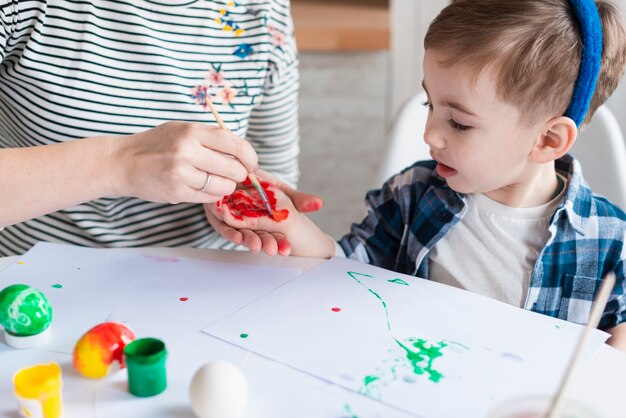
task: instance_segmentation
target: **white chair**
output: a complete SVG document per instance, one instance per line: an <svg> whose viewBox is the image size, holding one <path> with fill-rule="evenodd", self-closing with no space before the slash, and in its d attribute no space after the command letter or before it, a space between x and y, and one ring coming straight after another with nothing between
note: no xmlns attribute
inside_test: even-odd
<svg viewBox="0 0 626 418"><path fill-rule="evenodd" d="M605 196L626 210L626 146L617 121L607 106L601 106L596 112L589 126L581 132L571 152L581 163L584 176L594 192ZM419 92L404 104L397 115L386 137L387 149L373 187L378 187L392 175L419 160L430 159L428 147L423 140L423 136L429 109L422 104L427 100L425 92Z"/></svg>
<svg viewBox="0 0 626 418"><path fill-rule="evenodd" d="M594 192L605 196L622 208L626 210L626 146L618 122L608 107L602 105L596 111L589 126L581 132L570 152L579 160L582 166L584 176Z"/></svg>
<svg viewBox="0 0 626 418"><path fill-rule="evenodd" d="M428 107L423 106L427 99L426 93L422 91L413 96L401 107L396 116L386 137L386 152L381 166L376 176L373 187L380 187L384 181L404 168L419 160L430 159L429 148L423 140L423 136L428 114Z"/></svg>

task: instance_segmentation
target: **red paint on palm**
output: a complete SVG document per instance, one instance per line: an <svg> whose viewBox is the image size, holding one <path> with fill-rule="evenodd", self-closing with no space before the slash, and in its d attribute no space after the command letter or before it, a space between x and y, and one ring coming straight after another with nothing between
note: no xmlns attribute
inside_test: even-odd
<svg viewBox="0 0 626 418"><path fill-rule="evenodd" d="M267 210L259 194L247 178L243 184L244 188L236 190L233 194L224 197L222 201L224 206L228 208L235 219L242 220L245 218L256 218L264 216L269 217ZM277 210L275 194L269 188L270 184L268 182L260 181L260 185L264 189L270 205L273 211L273 219L278 222L287 219L290 212L286 209Z"/></svg>

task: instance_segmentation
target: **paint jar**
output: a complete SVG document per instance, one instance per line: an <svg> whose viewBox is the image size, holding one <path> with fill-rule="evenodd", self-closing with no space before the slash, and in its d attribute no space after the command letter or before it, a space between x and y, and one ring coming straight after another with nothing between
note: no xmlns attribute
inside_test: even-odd
<svg viewBox="0 0 626 418"><path fill-rule="evenodd" d="M545 395L533 395L512 399L504 402L496 407L488 414L488 418L545 418L551 405L553 398ZM598 413L593 411L586 406L576 401L568 400L564 402L559 418L603 418Z"/></svg>
<svg viewBox="0 0 626 418"><path fill-rule="evenodd" d="M62 376L61 369L57 363L52 362L48 364L42 364L24 368L15 373L13 378L14 388L14 392L20 407L20 415L24 417L35 418L57 418L61 416L62 412Z"/></svg>
<svg viewBox="0 0 626 418"><path fill-rule="evenodd" d="M156 395L164 391L167 385L166 380L166 370L165 365L167 354L165 345L161 340L154 338L141 338L133 341L125 346L124 351L125 358L128 371L128 387L131 394L141 397L147 397Z"/></svg>

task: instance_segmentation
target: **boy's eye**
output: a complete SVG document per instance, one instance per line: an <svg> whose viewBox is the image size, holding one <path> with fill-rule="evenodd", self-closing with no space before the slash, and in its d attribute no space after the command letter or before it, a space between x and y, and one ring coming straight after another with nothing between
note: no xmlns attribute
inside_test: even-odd
<svg viewBox="0 0 626 418"><path fill-rule="evenodd" d="M451 127L456 130L460 132L463 132L468 130L472 127L464 125L463 125L459 123L452 119L449 119L448 122Z"/></svg>
<svg viewBox="0 0 626 418"><path fill-rule="evenodd" d="M432 104L428 101L426 101L421 104L426 107L428 107L431 111L432 109Z"/></svg>

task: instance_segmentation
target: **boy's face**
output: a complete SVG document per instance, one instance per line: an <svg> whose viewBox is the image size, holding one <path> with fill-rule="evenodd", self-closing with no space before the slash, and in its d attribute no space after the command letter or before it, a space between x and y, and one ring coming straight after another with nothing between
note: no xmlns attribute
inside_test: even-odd
<svg viewBox="0 0 626 418"><path fill-rule="evenodd" d="M533 165L530 155L534 143L540 132L540 126L523 126L520 122L520 113L516 107L497 98L494 71L488 68L483 71L477 80L465 65L457 64L447 68L437 63L444 57L435 50L427 50L424 59L424 83L430 108L424 138L429 147L432 158L438 161L437 170L453 190L463 193L483 193L495 200L506 203L508 197L520 187L524 188L532 181Z"/></svg>

